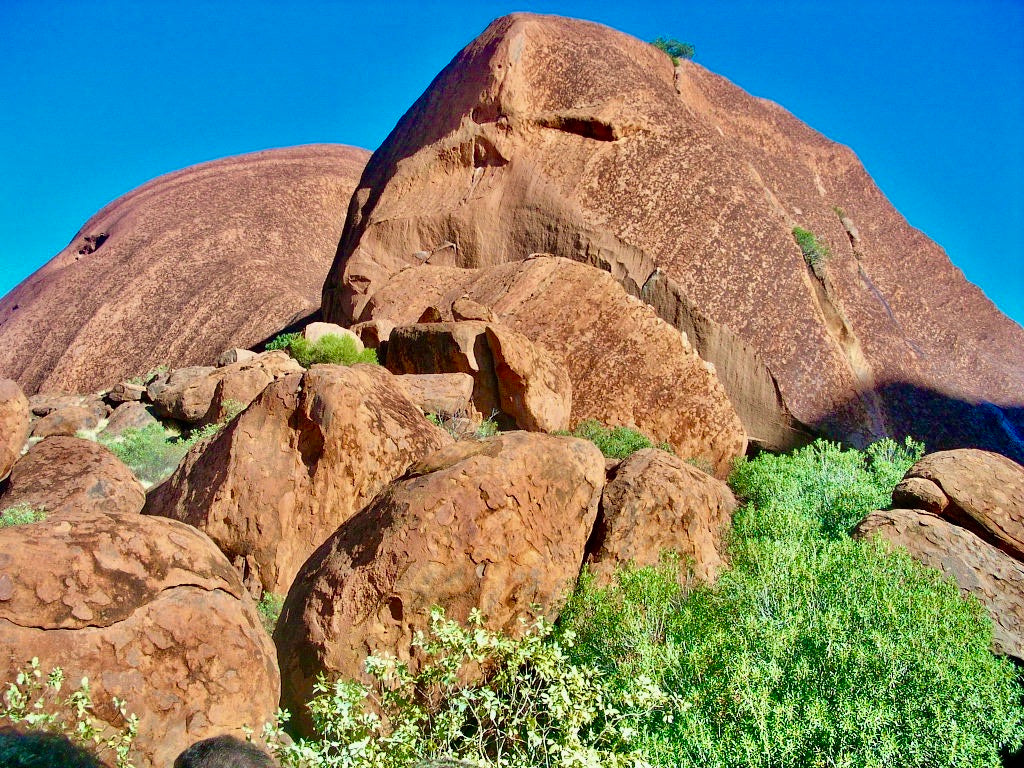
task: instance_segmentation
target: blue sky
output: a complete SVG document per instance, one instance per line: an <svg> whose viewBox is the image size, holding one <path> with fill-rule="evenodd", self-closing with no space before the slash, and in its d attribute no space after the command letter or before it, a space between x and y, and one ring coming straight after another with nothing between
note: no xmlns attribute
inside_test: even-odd
<svg viewBox="0 0 1024 768"><path fill-rule="evenodd" d="M494 17L520 9L596 20L648 40L663 35L693 42L698 62L756 95L776 101L826 135L853 148L887 196L909 221L944 246L955 264L1007 314L1024 324L1024 4L1021 0L956 0L832 3L824 0L665 2L404 2L193 2L0 0L0 81L4 98L0 116L0 295L60 251L99 207L155 176L205 160L266 148L316 142L339 142L374 149L441 68Z"/></svg>

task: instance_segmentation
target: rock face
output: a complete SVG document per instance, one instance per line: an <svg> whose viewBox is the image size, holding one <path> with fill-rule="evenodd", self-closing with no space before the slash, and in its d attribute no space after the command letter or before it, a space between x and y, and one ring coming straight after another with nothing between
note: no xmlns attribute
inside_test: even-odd
<svg viewBox="0 0 1024 768"><path fill-rule="evenodd" d="M638 451L619 464L602 497L601 513L590 544L587 560L594 575L601 582L609 582L617 567L630 562L639 567L657 564L663 551L670 550L680 554L691 568L694 576L704 581L712 581L723 564L722 535L729 528L736 501L727 485L665 451L651 448Z"/></svg>
<svg viewBox="0 0 1024 768"><path fill-rule="evenodd" d="M157 178L115 201L96 214L60 254L0 300L0 371L19 382L27 393L62 389L77 392L96 390L166 363L174 367L212 363L226 347L250 347L319 307L319 292L336 248L349 200L369 154L363 150L339 145L313 145L250 154L203 164Z"/></svg>
<svg viewBox="0 0 1024 768"><path fill-rule="evenodd" d="M45 510L48 516L70 513L140 513L145 502L145 491L129 469L107 449L91 441L74 437L55 436L44 439L34 446L13 466L7 488L0 497L0 510L21 503Z"/></svg>
<svg viewBox="0 0 1024 768"><path fill-rule="evenodd" d="M135 515L77 512L36 523L0 529L0 680L12 680L27 661L37 655L45 665L61 666L70 681L88 675L98 718L111 722L116 717L109 704L112 695L126 700L141 719L137 745L140 768L166 768L184 748L195 741L248 726L257 728L276 711L279 679L272 643L261 626L255 606L228 562L207 537L191 527L172 521Z"/></svg>
<svg viewBox="0 0 1024 768"><path fill-rule="evenodd" d="M17 383L9 379L0 379L0 481L6 477L20 454L29 434L30 413L28 400Z"/></svg>
<svg viewBox="0 0 1024 768"><path fill-rule="evenodd" d="M451 442L451 438L428 421L383 368L368 365L344 366L318 365L303 374L290 374L271 384L243 414L229 424L208 446L198 446L185 457L172 477L150 493L144 513L182 520L206 532L244 575L245 583L255 595L265 590L285 595L299 567L338 527L416 461Z"/></svg>
<svg viewBox="0 0 1024 768"><path fill-rule="evenodd" d="M569 429L572 391L569 375L546 349L534 344L523 335L499 324L473 321L447 323L425 323L395 328L388 339L386 363L388 369L397 374L424 374L465 373L473 377L473 405L485 419L494 413L503 427L548 432Z"/></svg>
<svg viewBox="0 0 1024 768"><path fill-rule="evenodd" d="M1024 565L961 527L921 510L895 509L870 513L855 529L854 536L862 538L879 536L895 545L905 547L914 558L954 578L962 591L978 598L987 609L993 621L994 636L993 649L996 653L1006 654L1024 663Z"/></svg>
<svg viewBox="0 0 1024 768"><path fill-rule="evenodd" d="M426 413L455 415L460 414L468 415L473 408L472 398L474 381L472 376L467 373L450 373L446 374L410 374L396 376L396 381L410 400Z"/></svg>
<svg viewBox="0 0 1024 768"><path fill-rule="evenodd" d="M1024 332L963 278L938 246L912 227L893 209L851 151L826 139L771 102L753 97L689 60L674 67L668 56L644 42L596 24L557 17L516 14L496 20L445 68L375 152L355 193L338 254L324 287L324 318L332 323L367 320L378 293L397 272L411 265L486 267L544 252L600 266L687 334L699 354L714 364L752 438L779 448L798 437L800 423L859 444L883 435L914 434L936 450L971 443L1021 459L1024 453ZM794 226L811 230L832 256L811 267L793 237Z"/></svg>
<svg viewBox="0 0 1024 768"><path fill-rule="evenodd" d="M973 449L935 452L924 457L912 467L894 493L894 503L932 511L969 530L1016 559L1024 562L1024 467L999 454Z"/></svg>
<svg viewBox="0 0 1024 768"><path fill-rule="evenodd" d="M414 322L430 306L445 320L454 320L455 310L471 301L494 313L501 323L544 347L567 369L572 387L572 427L589 418L612 426L633 426L659 442L668 441L679 456L708 462L721 477L729 472L733 458L745 451L744 427L713 370L694 352L685 335L656 316L653 310L625 292L610 275L600 270L562 258L538 257L479 270L424 266L403 270L375 293L366 310L370 315L400 324ZM390 362L392 342L389 338L387 358Z"/></svg>
<svg viewBox="0 0 1024 768"><path fill-rule="evenodd" d="M344 524L304 565L287 599L274 637L282 664L283 706L302 713L317 673L324 670L330 676L362 677L364 656L373 651L389 651L402 659L411 660L413 632L427 627L430 606L441 605L449 616L464 621L475 607L487 617L489 625L515 631L518 617L529 614L533 603L552 611L574 583L595 518L604 478L604 459L594 445L583 440L511 431L480 442L460 442L436 452L383 492L364 510ZM309 729L308 714L298 724Z"/></svg>
<svg viewBox="0 0 1024 768"><path fill-rule="evenodd" d="M40 439L53 436L75 436L77 432L85 430L93 430L98 426L99 420L94 411L82 406L68 406L51 412L34 423L32 429L32 436Z"/></svg>

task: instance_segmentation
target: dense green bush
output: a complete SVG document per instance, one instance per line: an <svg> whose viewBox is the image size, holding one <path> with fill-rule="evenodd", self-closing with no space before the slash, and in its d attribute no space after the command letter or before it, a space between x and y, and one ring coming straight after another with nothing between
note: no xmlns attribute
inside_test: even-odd
<svg viewBox="0 0 1024 768"><path fill-rule="evenodd" d="M556 432L555 434L573 436L589 440L595 444L606 458L622 459L626 458L637 451L646 448L655 447L650 438L635 429L620 426L612 428L606 427L596 420L591 419L581 422L573 432ZM656 447L671 452L671 447L666 443L660 443Z"/></svg>
<svg viewBox="0 0 1024 768"><path fill-rule="evenodd" d="M264 592L257 604L257 609L263 626L270 635L273 635L283 607L284 600L284 596L270 592Z"/></svg>
<svg viewBox="0 0 1024 768"><path fill-rule="evenodd" d="M822 265L830 258L831 254L827 246L822 242L810 231L799 227L794 227L792 231L793 236L800 248L807 264L813 268Z"/></svg>
<svg viewBox="0 0 1024 768"><path fill-rule="evenodd" d="M8 507L0 511L0 528L39 522L46 518L45 510L34 507L26 502L22 502Z"/></svg>
<svg viewBox="0 0 1024 768"><path fill-rule="evenodd" d="M695 49L692 44L683 42L670 38L658 37L652 43L652 45L670 56L674 64L678 63L678 59L685 59L692 60L695 55Z"/></svg>
<svg viewBox="0 0 1024 768"><path fill-rule="evenodd" d="M303 367L308 368L315 364L329 364L352 365L359 363L378 364L377 352L372 349L359 350L354 339L348 336L339 336L335 334L326 334L314 343L309 342L299 333L281 334L266 345L266 350L285 349Z"/></svg>
<svg viewBox="0 0 1024 768"><path fill-rule="evenodd" d="M153 423L140 428L128 428L115 436L99 435L98 441L112 452L128 466L144 486L149 487L166 479L176 468L189 449L198 442L214 435L223 427L224 421L193 430L183 435L158 423Z"/></svg>

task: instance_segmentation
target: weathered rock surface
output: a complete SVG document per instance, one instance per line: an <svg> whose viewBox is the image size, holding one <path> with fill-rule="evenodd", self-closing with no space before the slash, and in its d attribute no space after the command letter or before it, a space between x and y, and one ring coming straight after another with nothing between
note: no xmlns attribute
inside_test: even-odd
<svg viewBox="0 0 1024 768"><path fill-rule="evenodd" d="M850 150L830 141L773 103L753 97L692 61L673 62L649 44L597 24L556 17L515 14L496 20L443 70L374 154L362 178L324 292L324 320L344 323L365 320L382 286L409 265L485 267L543 252L598 265L689 335L695 349L715 366L752 438L769 445L800 439L800 422L859 444L883 435L915 434L936 449L972 444L1024 459L1024 329L1007 318L952 265L939 246L913 228L895 211ZM812 231L832 252L816 269L809 266L791 234L796 225Z"/></svg>
<svg viewBox="0 0 1024 768"><path fill-rule="evenodd" d="M319 294L338 242L350 198L369 155L365 150L337 145L313 145L261 152L205 163L157 178L109 204L86 223L67 248L0 301L0 371L19 382L26 392L62 390L81 392L107 387L163 363L176 367L211 363L227 347L251 347L320 307Z"/></svg>
<svg viewBox="0 0 1024 768"><path fill-rule="evenodd" d="M156 417L151 413L150 408L139 402L130 401L122 403L111 414L102 433L109 436L119 435L127 429L142 429L152 424L158 423Z"/></svg>
<svg viewBox="0 0 1024 768"><path fill-rule="evenodd" d="M569 429L572 392L569 376L562 366L546 349L534 344L525 336L499 324L474 321L460 321L445 323L425 323L395 328L389 337L386 364L390 371L399 374L465 373L473 377L473 405L485 418L493 415L504 427L547 432Z"/></svg>
<svg viewBox="0 0 1024 768"><path fill-rule="evenodd" d="M29 435L30 411L28 400L17 383L9 379L0 379L0 480L6 477L20 454Z"/></svg>
<svg viewBox="0 0 1024 768"><path fill-rule="evenodd" d="M493 311L500 322L541 345L565 366L572 385L572 427L589 418L613 426L633 426L659 442L669 442L679 456L709 463L721 477L729 472L733 458L745 451L744 429L714 371L693 350L685 336L655 315L653 310L625 292L606 272L562 258L537 257L478 270L425 266L401 271L376 292L366 311L375 318L386 318L398 324L413 322L430 306L452 320L452 305L469 299ZM387 359L390 364L393 341L389 339Z"/></svg>
<svg viewBox="0 0 1024 768"><path fill-rule="evenodd" d="M243 414L229 424L208 446L198 446L187 455L171 478L150 493L144 513L182 520L205 531L240 570L249 589L256 594L266 590L285 595L299 567L317 547L391 481L405 472L409 465L451 441L447 434L430 423L404 394L390 373L378 366L360 365L351 367L319 365L302 374L290 374L271 384Z"/></svg>
<svg viewBox="0 0 1024 768"><path fill-rule="evenodd" d="M936 568L955 579L962 592L972 594L982 602L992 618L994 633L993 650L997 653L1006 654L1024 663L1024 565L958 525L921 510L894 509L872 512L855 528L853 536L860 538L879 536L895 545L905 547L913 557L926 565Z"/></svg>
<svg viewBox="0 0 1024 768"><path fill-rule="evenodd" d="M146 386L127 381L114 386L106 395L106 399L110 402L116 404L141 401L147 393Z"/></svg>
<svg viewBox="0 0 1024 768"><path fill-rule="evenodd" d="M399 375L395 377L396 382L411 401L426 413L455 415L460 414L468 415L474 408L472 403L474 379L467 373L446 373L442 374L411 374Z"/></svg>
<svg viewBox="0 0 1024 768"><path fill-rule="evenodd" d="M280 683L273 646L261 625L256 609L229 563L206 536L187 525L163 519L91 511L70 513L37 523L0 529L0 680L12 680L27 661L37 655L46 665L61 666L70 681L88 675L98 718L119 724L109 702L113 695L128 701L140 720L137 744L141 768L166 768L185 747L198 740L231 731L241 736L241 726L260 727L275 711Z"/></svg>
<svg viewBox="0 0 1024 768"><path fill-rule="evenodd" d="M962 449L927 454L907 472L906 477L894 493L894 504L906 505L935 512L974 533L1018 560L1024 560L1024 467L1002 455L975 449Z"/></svg>
<svg viewBox="0 0 1024 768"><path fill-rule="evenodd" d="M100 420L94 411L82 406L67 406L53 411L33 423L31 436L40 439L53 436L75 436L77 432L92 430L98 426Z"/></svg>
<svg viewBox="0 0 1024 768"><path fill-rule="evenodd" d="M603 493L600 516L588 549L587 561L598 582L609 582L618 566L632 563L639 567L658 564L662 552L673 551L682 556L684 571L688 568L701 581L713 581L724 562L721 536L730 526L736 500L726 484L664 451L652 448L639 451L622 461Z"/></svg>
<svg viewBox="0 0 1024 768"><path fill-rule="evenodd" d="M364 657L372 651L387 651L415 663L411 643L415 630L427 628L429 607L439 605L452 617L464 621L475 607L487 617L489 626L515 632L518 618L531 614L531 603L557 612L557 603L574 584L596 514L604 477L604 459L594 445L583 440L522 432L507 432L481 442L460 442L440 450L418 464L345 524L305 563L285 603L275 638L282 666L283 705L299 713L317 673L324 670L330 676L362 677ZM299 727L309 729L308 716L303 716Z"/></svg>
<svg viewBox="0 0 1024 768"><path fill-rule="evenodd" d="M44 417L55 411L70 407L86 407L95 412L98 418L102 418L106 411L105 406L95 396L69 393L57 393L55 394L36 394L29 398L30 408L33 415L39 417Z"/></svg>
<svg viewBox="0 0 1024 768"><path fill-rule="evenodd" d="M238 362L243 362L255 358L258 354L252 350L236 348L229 348L220 354L216 361L216 365L220 367L232 364Z"/></svg>
<svg viewBox="0 0 1024 768"><path fill-rule="evenodd" d="M74 437L54 436L45 439L35 445L16 463L11 471L8 486L0 498L0 509L24 503L53 515L76 512L138 514L145 504L145 491L129 469L110 451L94 442Z"/></svg>

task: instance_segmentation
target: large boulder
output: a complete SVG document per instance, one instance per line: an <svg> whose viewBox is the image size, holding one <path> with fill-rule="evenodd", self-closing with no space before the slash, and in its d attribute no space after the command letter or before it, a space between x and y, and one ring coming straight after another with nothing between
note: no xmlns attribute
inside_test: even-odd
<svg viewBox="0 0 1024 768"><path fill-rule="evenodd" d="M77 511L36 523L0 529L0 681L11 681L30 659L37 656L45 667L60 666L71 682L88 676L98 719L117 725L119 721L110 703L113 696L124 699L140 719L137 747L139 768L167 768L184 748L195 741L230 731L241 736L243 725L258 729L276 710L280 685L273 645L260 623L258 612L229 563L206 536L193 528L174 521L132 515Z"/></svg>
<svg viewBox="0 0 1024 768"><path fill-rule="evenodd" d="M439 451L418 464L345 524L306 562L286 600L275 636L282 668L283 706L302 713L317 673L354 678L363 677L363 661L370 652L387 651L416 666L412 642L415 632L428 626L428 610L441 605L450 617L465 621L473 608L482 612L491 627L516 632L519 618L532 614L532 605L540 605L551 615L574 584L594 522L604 478L604 459L594 445L580 439L510 431L480 442L460 442ZM301 730L310 730L308 714L298 718Z"/></svg>
<svg viewBox="0 0 1024 768"><path fill-rule="evenodd" d="M473 400L474 378L467 373L446 373L442 374L409 374L396 376L396 381L408 397L425 413L441 415L468 415L473 409Z"/></svg>
<svg viewBox="0 0 1024 768"><path fill-rule="evenodd" d="M591 571L600 582L609 582L617 567L631 563L638 567L658 564L663 552L672 551L681 556L684 573L688 571L702 581L713 581L724 562L723 534L728 531L736 504L735 498L726 484L663 450L651 448L638 451L619 464L603 493L600 516L588 549L588 561Z"/></svg>
<svg viewBox="0 0 1024 768"><path fill-rule="evenodd" d="M894 505L929 510L973 532L1018 560L1024 560L1024 467L1002 455L975 449L962 449L928 454L914 465L894 491L893 497Z"/></svg>
<svg viewBox="0 0 1024 768"><path fill-rule="evenodd" d="M858 538L879 537L893 545L903 547L916 559L926 565L938 569L955 580L963 593L973 595L984 605L992 619L994 632L993 651L1013 657L1020 663L1024 663L1024 564L959 526L922 510L894 509L870 513L855 529L853 535Z"/></svg>
<svg viewBox="0 0 1024 768"><path fill-rule="evenodd" d="M654 310L626 292L607 272L563 258L536 256L527 260L477 270L422 266L401 271L375 292L365 311L374 318L386 318L399 325L414 322L431 306L443 320L453 320L459 305L465 306L469 300L494 312L500 322L544 347L566 368L572 385L572 426L591 418L612 426L633 426L659 442L669 442L679 456L707 463L723 478L730 470L734 458L746 450L745 430L714 369L698 357L686 335L658 317ZM390 365L394 331L386 353Z"/></svg>
<svg viewBox="0 0 1024 768"><path fill-rule="evenodd" d="M76 437L54 436L45 439L35 445L13 466L7 488L0 497L0 509L20 504L43 510L50 516L73 512L138 514L145 504L145 490L125 464L104 447L94 442Z"/></svg>
<svg viewBox="0 0 1024 768"><path fill-rule="evenodd" d="M100 419L93 410L82 406L69 406L52 411L32 424L32 437L40 439L53 436L75 436L78 432L95 430L99 426Z"/></svg>
<svg viewBox="0 0 1024 768"><path fill-rule="evenodd" d="M891 206L851 150L826 139L774 103L754 97L690 60L677 63L649 44L601 25L559 17L515 14L496 20L440 73L373 155L360 181L323 297L324 319L344 324L365 320L378 292L398 271L417 264L483 268L541 251L599 266L688 335L700 356L714 364L751 436L777 448L802 439L799 423L858 444L886 435L914 434L936 449L976 444L1024 461L1024 329L1002 314L949 260L940 247L914 228ZM827 259L806 259L792 232L796 226L812 231L831 253Z"/></svg>
<svg viewBox="0 0 1024 768"><path fill-rule="evenodd" d="M226 347L252 347L319 308L321 288L337 245L350 198L369 155L365 150L337 145L310 145L254 153L205 163L154 179L111 203L91 218L62 252L0 300L0 371L19 382L28 394L61 389L78 393L108 387L164 363L176 368L213 362Z"/></svg>
<svg viewBox="0 0 1024 768"><path fill-rule="evenodd" d="M22 450L28 437L31 414L28 400L17 383L9 379L0 379L0 481L7 476Z"/></svg>
<svg viewBox="0 0 1024 768"><path fill-rule="evenodd" d="M299 568L311 553L344 522L415 462L452 441L449 436L429 422L384 369L370 365L345 366L318 365L301 374L289 374L267 387L252 405L209 444L196 446L184 459L172 477L149 494L144 513L179 519L205 531L242 572L246 585L257 595L263 590L285 594Z"/></svg>
<svg viewBox="0 0 1024 768"><path fill-rule="evenodd" d="M484 418L494 415L505 427L544 432L566 430L570 423L572 389L568 374L549 352L521 334L499 324L472 321L425 323L395 328L389 337L386 360L387 368L396 374L422 374L465 373L473 377L473 405Z"/></svg>

